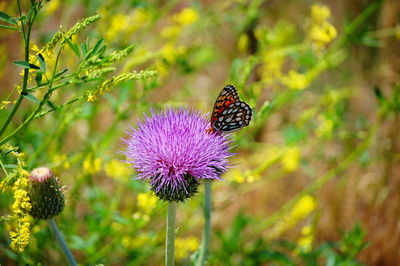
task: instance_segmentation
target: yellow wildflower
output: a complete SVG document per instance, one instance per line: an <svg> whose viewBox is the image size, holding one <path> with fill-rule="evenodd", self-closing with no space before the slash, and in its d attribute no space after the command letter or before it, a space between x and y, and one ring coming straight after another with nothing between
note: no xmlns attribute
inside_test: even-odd
<svg viewBox="0 0 400 266"><path fill-rule="evenodd" d="M286 150L282 158L282 164L284 168L285 169L290 172L295 171L299 168L300 162L300 148L296 146L297 147L291 147Z"/></svg>
<svg viewBox="0 0 400 266"><path fill-rule="evenodd" d="M100 171L101 169L102 159L100 158L94 158L93 155L88 155L85 159L83 163L83 168L86 173L90 174L94 174Z"/></svg>
<svg viewBox="0 0 400 266"><path fill-rule="evenodd" d="M178 260L180 260L186 258L193 252L198 249L199 245L200 245L199 241L196 237L190 236L192 237L182 238L176 238L175 245L175 255Z"/></svg>
<svg viewBox="0 0 400 266"><path fill-rule="evenodd" d="M53 1L48 1L44 7L43 11L46 16L48 16L52 14L59 8L60 2L59 0L51 0Z"/></svg>
<svg viewBox="0 0 400 266"><path fill-rule="evenodd" d="M30 235L30 225L31 217L29 216L25 216L24 218L19 220L18 223L19 223L17 228L16 231L11 231L10 234L11 241L10 248L19 253L24 251L26 247L29 243Z"/></svg>
<svg viewBox="0 0 400 266"><path fill-rule="evenodd" d="M317 5L313 5L311 9L311 13L312 21L309 34L309 38L314 45L315 45L316 49L322 49L335 38L337 37L337 33L335 27L326 20L330 17L330 10L327 6Z"/></svg>
<svg viewBox="0 0 400 266"><path fill-rule="evenodd" d="M229 175L228 180L232 182L239 183L243 183L247 180L246 179L241 170L237 168L235 168L230 171L229 170Z"/></svg>
<svg viewBox="0 0 400 266"><path fill-rule="evenodd" d="M150 213L156 206L158 200L157 199L153 192L148 192L146 193L139 193L137 196L137 206L139 210L145 213Z"/></svg>
<svg viewBox="0 0 400 266"><path fill-rule="evenodd" d="M306 75L299 73L293 70L291 70L287 76L282 78L282 83L288 87L289 89L298 90L302 90L308 87L309 86L309 82L307 77L306 76Z"/></svg>
<svg viewBox="0 0 400 266"><path fill-rule="evenodd" d="M248 170L245 172L246 180L248 183L252 183L260 179L260 175L252 171Z"/></svg>
<svg viewBox="0 0 400 266"><path fill-rule="evenodd" d="M89 92L87 96L87 102L94 102L96 100L96 96L91 92Z"/></svg>
<svg viewBox="0 0 400 266"><path fill-rule="evenodd" d="M114 178L121 181L128 181L129 179L128 177L133 173L132 169L128 167L120 161L113 159L106 164L104 165L104 169L107 176Z"/></svg>
<svg viewBox="0 0 400 266"><path fill-rule="evenodd" d="M324 22L320 25L313 25L310 31L310 39L315 42L317 46L321 46L322 47L326 44L330 42L335 38L337 37L337 33L335 27L329 23L328 22Z"/></svg>
<svg viewBox="0 0 400 266"><path fill-rule="evenodd" d="M290 212L283 217L278 223L276 223L270 234L270 238L275 238L291 228L295 225L300 221L307 217L311 212L315 210L317 204L316 203L315 198L309 195L305 195L299 199Z"/></svg>
<svg viewBox="0 0 400 266"><path fill-rule="evenodd" d="M14 184L12 188L14 196L14 202L12 206L13 213L17 221L17 227L15 231L10 231L10 235L11 241L10 247L17 252L21 252L25 249L29 242L30 234L30 225L31 217L27 214L31 208L31 205L27 190L28 186L28 179L29 173L21 168L19 171L19 178Z"/></svg>
<svg viewBox="0 0 400 266"><path fill-rule="evenodd" d="M53 156L53 157L52 161L57 164L60 165L62 165L63 168L68 169L70 168L71 164L68 160L68 158L66 154L60 154Z"/></svg>
<svg viewBox="0 0 400 266"><path fill-rule="evenodd" d="M190 8L184 8L180 13L176 14L173 16L173 20L177 23L183 25L189 25L195 23L199 18L199 14L194 9Z"/></svg>
<svg viewBox="0 0 400 266"><path fill-rule="evenodd" d="M170 43L168 44L166 44L161 50L161 54L166 61L170 64L174 63L176 61L177 57L185 53L186 51L186 47L182 46L176 46Z"/></svg>
<svg viewBox="0 0 400 266"><path fill-rule="evenodd" d="M243 53L247 51L249 44L249 40L247 34L243 33L242 33L239 38L237 45L237 49L241 52L243 52Z"/></svg>
<svg viewBox="0 0 400 266"><path fill-rule="evenodd" d="M299 253L303 252L307 252L311 251L312 247L312 244L314 240L314 238L311 226L307 225L308 226L304 226L301 231L301 235L297 241L298 248L297 248L296 252Z"/></svg>
<svg viewBox="0 0 400 266"><path fill-rule="evenodd" d="M179 25L171 25L173 26L168 26L163 28L160 33L163 38L170 39L177 37L181 33L182 29L183 28Z"/></svg>
<svg viewBox="0 0 400 266"><path fill-rule="evenodd" d="M262 60L263 63L261 69L263 81L268 82L270 82L282 76L282 66L284 61L284 57L275 53L274 50L269 50L263 53Z"/></svg>
<svg viewBox="0 0 400 266"><path fill-rule="evenodd" d="M6 109L7 108L10 103L11 105L11 101L10 101L5 100L1 102L0 105L0 110Z"/></svg>
<svg viewBox="0 0 400 266"><path fill-rule="evenodd" d="M125 236L122 239L122 244L124 248L137 249L139 249L143 247L144 245L148 245L151 240L152 242L152 239L146 234L142 234L140 235L135 237Z"/></svg>
<svg viewBox="0 0 400 266"><path fill-rule="evenodd" d="M126 30L130 25L129 16L121 13L112 16L111 21L108 28L104 35L106 40L111 40L115 39L118 35Z"/></svg>
<svg viewBox="0 0 400 266"><path fill-rule="evenodd" d="M331 13L329 8L326 6L317 4L313 4L311 8L311 16L314 21L318 23L320 23L326 20L330 17Z"/></svg>

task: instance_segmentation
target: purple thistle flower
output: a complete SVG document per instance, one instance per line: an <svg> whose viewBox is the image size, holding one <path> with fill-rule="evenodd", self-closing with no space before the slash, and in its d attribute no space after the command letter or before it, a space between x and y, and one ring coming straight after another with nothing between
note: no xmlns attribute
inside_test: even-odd
<svg viewBox="0 0 400 266"><path fill-rule="evenodd" d="M145 116L144 121L138 121L138 129L130 128L128 139L123 139L127 146L126 150L121 152L128 158L126 162L131 164L138 172L138 179L149 179L151 188L159 198L169 201L181 201L196 194L200 179L220 179L220 175L227 170L228 162L227 158L232 155L229 151L229 139L224 135L219 135L215 133L207 133L206 131L210 124L209 120L205 116L193 111L170 108L163 112L157 113L152 111L150 117Z"/></svg>

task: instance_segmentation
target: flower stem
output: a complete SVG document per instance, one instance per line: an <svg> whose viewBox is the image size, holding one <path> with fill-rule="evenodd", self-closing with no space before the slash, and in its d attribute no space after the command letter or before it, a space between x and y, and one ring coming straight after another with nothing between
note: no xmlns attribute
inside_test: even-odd
<svg viewBox="0 0 400 266"><path fill-rule="evenodd" d="M176 211L176 207L177 203L173 201L172 201L168 203L167 226L166 227L167 231L166 238L166 254L165 265L168 266L173 266L174 264L174 259L175 239L175 231Z"/></svg>
<svg viewBox="0 0 400 266"><path fill-rule="evenodd" d="M55 218L50 218L52 219L47 220L47 222L56 240L63 252L69 264L70 265L77 266L77 263L73 255L69 249L62 235L58 229L58 228L54 219Z"/></svg>
<svg viewBox="0 0 400 266"><path fill-rule="evenodd" d="M200 256L197 262L196 266L202 266L206 264L208 257L208 249L210 241L211 235L211 210L212 212L211 203L211 188L212 182L208 180L206 181L205 181L204 210L204 226L202 244L200 251Z"/></svg>

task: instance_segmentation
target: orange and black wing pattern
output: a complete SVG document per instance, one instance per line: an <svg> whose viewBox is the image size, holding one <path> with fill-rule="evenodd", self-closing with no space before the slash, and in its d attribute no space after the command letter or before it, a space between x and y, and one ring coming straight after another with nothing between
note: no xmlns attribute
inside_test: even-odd
<svg viewBox="0 0 400 266"><path fill-rule="evenodd" d="M247 103L240 100L236 87L233 85L226 85L218 96L216 101L214 107L211 118L211 127L209 131L219 131L227 133L232 132L238 130L243 127L249 125L252 115L252 110Z"/></svg>

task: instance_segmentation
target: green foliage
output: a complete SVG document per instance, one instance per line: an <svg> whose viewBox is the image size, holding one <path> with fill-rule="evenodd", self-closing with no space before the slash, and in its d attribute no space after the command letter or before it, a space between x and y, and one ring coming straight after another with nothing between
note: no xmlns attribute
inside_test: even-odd
<svg viewBox="0 0 400 266"><path fill-rule="evenodd" d="M229 160L233 167L222 177L226 181L213 184L212 230L209 265L361 265L361 261L369 263L366 238L374 249L381 238L373 231L376 209L388 204L397 183L391 176L399 159L398 143L400 100L400 88L395 69L388 71L398 52L385 45L398 41L399 27L378 29L378 17L385 17L384 1L337 5L313 1L301 4L278 2L272 5L264 1L215 1L206 5L203 1L79 1L75 0L27 1L14 0L0 3L0 50L0 193L0 264L39 264L57 265L65 262L46 224L35 220L29 222L30 241L21 254L9 247L13 242L10 232L20 232L24 221L17 213L16 190L24 190L20 183L33 168L45 165L53 170L65 186L66 206L56 220L70 248L82 265L160 265L164 258L165 204L155 200L146 183L134 179L137 174L121 161L126 160L118 151L122 149L126 130L152 109L160 109L170 106L187 107L209 113L219 92L226 83L236 84L241 99L249 103L254 112L250 125L232 135L233 157ZM199 254L203 223L202 210L203 186L200 182L198 196L178 205L176 258L178 265L190 265L190 254ZM361 221L339 239L330 238L340 234L349 221ZM392 61L378 57L387 51ZM378 256L384 260L390 257L382 252Z"/></svg>

